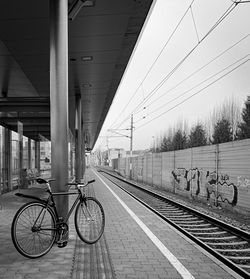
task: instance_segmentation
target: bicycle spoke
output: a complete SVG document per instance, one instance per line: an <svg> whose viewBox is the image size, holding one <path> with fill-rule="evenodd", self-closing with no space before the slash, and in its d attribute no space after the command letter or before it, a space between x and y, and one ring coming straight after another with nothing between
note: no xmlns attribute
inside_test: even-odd
<svg viewBox="0 0 250 279"><path fill-rule="evenodd" d="M13 242L18 251L22 254L27 257L34 258L39 257L43 255L48 252L54 243L56 226L55 228L55 218L51 210L43 204L38 202L31 202L19 209L17 213L14 218L12 226L12 236Z"/></svg>
<svg viewBox="0 0 250 279"><path fill-rule="evenodd" d="M104 212L99 202L94 198L89 197L87 198L86 199L86 203L79 204L76 210L75 217L75 224L77 232L81 239L86 242L92 244L90 243L95 243L101 236L103 232L104 228Z"/></svg>

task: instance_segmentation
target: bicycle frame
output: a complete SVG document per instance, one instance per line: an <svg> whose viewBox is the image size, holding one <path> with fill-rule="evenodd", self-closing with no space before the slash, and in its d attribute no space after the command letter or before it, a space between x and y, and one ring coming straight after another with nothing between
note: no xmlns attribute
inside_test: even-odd
<svg viewBox="0 0 250 279"><path fill-rule="evenodd" d="M75 209L74 223L77 234L82 241L88 244L93 244L97 242L104 232L105 220L104 210L100 202L95 197L87 196L84 191L84 187L85 187L96 180L91 180L85 183L68 183L69 186L76 186L75 190L62 192L52 192L50 185L50 183L53 179L47 181L41 178L37 178L37 182L40 184L46 184L46 188L42 187L48 194L46 198L39 197L17 193L17 196L33 199L31 200L33 201L23 204L16 213L13 219L11 229L11 235L13 243L18 252L24 256L30 258L37 258L42 256L49 252L53 245L56 243L60 249L67 245L69 237L69 219ZM56 197L61 196L68 196L70 195L76 195L68 211L63 216L59 216L60 212L57 211Z"/></svg>
<svg viewBox="0 0 250 279"><path fill-rule="evenodd" d="M49 206L52 208L55 214L56 220L56 222L60 222L60 217L62 217L58 215L58 213L54 199L54 197L59 196L65 196L74 195L78 195L78 196L71 207L63 221L64 222L66 223L69 219L79 200L86 203L85 201L86 199L86 195L79 190L81 189L78 189L78 192L52 192L49 190L47 190L45 191L49 193L49 196L46 201L35 196L23 194L21 193L16 193L17 196L34 199L45 204L46 208ZM41 212L36 221L40 218L41 213L42 215L42 210Z"/></svg>
<svg viewBox="0 0 250 279"><path fill-rule="evenodd" d="M48 198L46 202L46 206L49 206L53 208L56 218L57 222L59 222L61 216L58 215L58 213L54 199L54 197L59 196L65 196L74 195L78 195L70 209L65 217L63 221L64 222L66 223L69 219L79 200L82 202L85 202L85 194L83 193L78 189L78 192L54 192L54 193L49 190L47 190L50 196ZM51 200L51 205L50 203Z"/></svg>

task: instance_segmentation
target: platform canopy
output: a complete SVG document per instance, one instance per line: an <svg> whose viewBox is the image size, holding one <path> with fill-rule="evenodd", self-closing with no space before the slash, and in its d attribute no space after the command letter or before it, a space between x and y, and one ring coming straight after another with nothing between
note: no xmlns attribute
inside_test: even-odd
<svg viewBox="0 0 250 279"><path fill-rule="evenodd" d="M92 149L95 143L120 82L151 7L153 0L94 0L90 1L68 0L69 18L68 24L69 32L68 44L69 52L69 125L70 131L74 136L75 122L75 107L77 95L81 97L82 105L82 116L83 130L86 136L88 148ZM49 25L49 0L27 0L23 1L17 0L0 0L0 124L16 132L18 120L23 123L23 135L38 141L42 136L50 140L50 111L54 108L50 108L50 61L49 38L50 34Z"/></svg>

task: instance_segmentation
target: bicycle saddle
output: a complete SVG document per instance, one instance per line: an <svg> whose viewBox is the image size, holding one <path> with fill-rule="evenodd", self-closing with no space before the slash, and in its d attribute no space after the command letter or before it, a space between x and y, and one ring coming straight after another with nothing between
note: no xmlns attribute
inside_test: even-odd
<svg viewBox="0 0 250 279"><path fill-rule="evenodd" d="M50 181L55 181L55 179L50 179L46 180L42 178L37 178L36 181L40 184L44 184L52 182Z"/></svg>
<svg viewBox="0 0 250 279"><path fill-rule="evenodd" d="M41 178L37 178L36 181L40 184L46 184L47 182L47 181Z"/></svg>

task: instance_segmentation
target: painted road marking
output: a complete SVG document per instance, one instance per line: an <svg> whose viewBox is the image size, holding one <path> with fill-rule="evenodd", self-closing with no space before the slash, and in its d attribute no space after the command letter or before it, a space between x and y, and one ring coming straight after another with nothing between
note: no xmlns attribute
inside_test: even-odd
<svg viewBox="0 0 250 279"><path fill-rule="evenodd" d="M169 261L174 267L181 276L182 278L187 279L195 279L195 278L182 264L166 247L153 233L140 219L117 195L104 181L99 175L99 174L94 171L97 176L101 181L114 196L124 208L136 222L155 245L160 251Z"/></svg>

